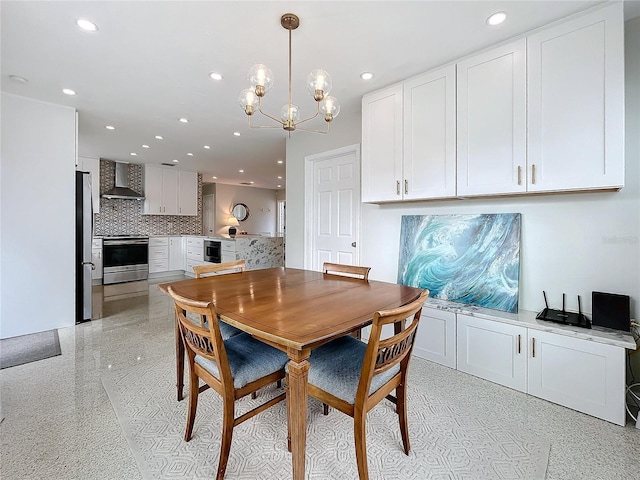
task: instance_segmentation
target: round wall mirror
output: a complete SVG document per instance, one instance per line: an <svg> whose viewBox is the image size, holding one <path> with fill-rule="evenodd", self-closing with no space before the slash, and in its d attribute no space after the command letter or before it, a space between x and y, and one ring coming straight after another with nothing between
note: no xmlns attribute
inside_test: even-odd
<svg viewBox="0 0 640 480"><path fill-rule="evenodd" d="M232 210L232 215L240 222L245 221L249 216L249 210L246 204L242 203L239 203L235 204Z"/></svg>

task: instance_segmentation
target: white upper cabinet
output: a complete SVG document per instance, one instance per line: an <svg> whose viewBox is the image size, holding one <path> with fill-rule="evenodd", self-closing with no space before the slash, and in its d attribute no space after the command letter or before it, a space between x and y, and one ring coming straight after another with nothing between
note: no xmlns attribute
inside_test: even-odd
<svg viewBox="0 0 640 480"><path fill-rule="evenodd" d="M455 65L449 66L423 75L403 83L403 170L402 194L404 200L454 197L456 193L456 152Z"/></svg>
<svg viewBox="0 0 640 480"><path fill-rule="evenodd" d="M168 215L176 215L179 213L178 200L178 172L172 169L163 169L163 212L161 213Z"/></svg>
<svg viewBox="0 0 640 480"><path fill-rule="evenodd" d="M197 173L182 171L151 165L145 165L145 195L144 214L173 215L197 215L197 202L198 194Z"/></svg>
<svg viewBox="0 0 640 480"><path fill-rule="evenodd" d="M144 206L144 214L162 214L163 202L163 175L164 169L149 165L145 165L144 172L144 191L145 195Z"/></svg>
<svg viewBox="0 0 640 480"><path fill-rule="evenodd" d="M178 207L180 215L197 215L198 211L198 175L196 172L184 171L178 171Z"/></svg>
<svg viewBox="0 0 640 480"><path fill-rule="evenodd" d="M528 107L529 149L528 158L530 166L529 191L555 191L581 189L617 188L624 186L624 57L623 6L621 2L560 24L528 37L528 78L529 90Z"/></svg>
<svg viewBox="0 0 640 480"><path fill-rule="evenodd" d="M504 195L581 190L618 189L624 186L624 26L622 1L537 30L527 36L462 59L453 67L445 67L364 96L362 106L362 201L377 203L412 200L491 195Z"/></svg>
<svg viewBox="0 0 640 480"><path fill-rule="evenodd" d="M471 57L457 64L457 192L459 196L470 195L500 194L526 192L526 150L526 40L522 39Z"/></svg>
<svg viewBox="0 0 640 480"><path fill-rule="evenodd" d="M393 201L402 200L401 186L402 178L402 85L397 85L363 97L362 104L362 202Z"/></svg>

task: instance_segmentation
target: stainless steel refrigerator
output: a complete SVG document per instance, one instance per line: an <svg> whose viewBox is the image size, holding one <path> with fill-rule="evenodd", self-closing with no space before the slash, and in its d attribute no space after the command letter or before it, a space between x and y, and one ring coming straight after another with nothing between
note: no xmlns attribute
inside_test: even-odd
<svg viewBox="0 0 640 480"><path fill-rule="evenodd" d="M76 171L76 178L76 323L90 321L92 316L92 270L95 268L92 259L93 214L91 188L91 178L90 173Z"/></svg>

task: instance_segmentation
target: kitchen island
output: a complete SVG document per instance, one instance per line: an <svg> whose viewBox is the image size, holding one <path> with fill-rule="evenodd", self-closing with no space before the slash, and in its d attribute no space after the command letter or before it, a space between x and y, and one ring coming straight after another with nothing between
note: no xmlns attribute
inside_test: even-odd
<svg viewBox="0 0 640 480"><path fill-rule="evenodd" d="M234 237L223 236L219 237L205 237L205 240L209 240L220 241L222 245L222 262L245 259L247 270L254 270L284 266L284 237L271 237L256 235L238 235Z"/></svg>

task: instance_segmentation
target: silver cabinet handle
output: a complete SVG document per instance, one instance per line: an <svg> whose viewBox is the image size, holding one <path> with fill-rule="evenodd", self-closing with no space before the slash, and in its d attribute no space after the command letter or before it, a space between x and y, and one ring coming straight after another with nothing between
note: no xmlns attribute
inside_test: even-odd
<svg viewBox="0 0 640 480"><path fill-rule="evenodd" d="M532 184L536 184L536 166L534 163L532 166Z"/></svg>
<svg viewBox="0 0 640 480"><path fill-rule="evenodd" d="M400 181L397 181L396 184L396 191L397 195L400 195Z"/></svg>
<svg viewBox="0 0 640 480"><path fill-rule="evenodd" d="M405 195L408 194L408 180L405 179L404 182L404 191Z"/></svg>
<svg viewBox="0 0 640 480"><path fill-rule="evenodd" d="M520 185L522 184L521 174L522 170L521 166L518 166L517 169L517 184Z"/></svg>

